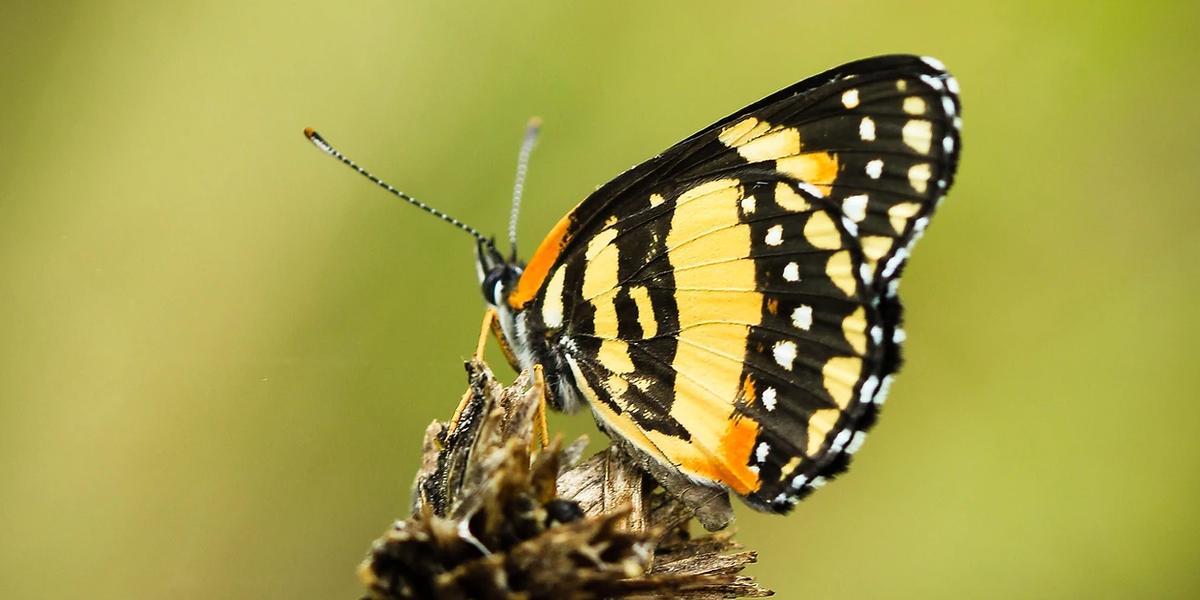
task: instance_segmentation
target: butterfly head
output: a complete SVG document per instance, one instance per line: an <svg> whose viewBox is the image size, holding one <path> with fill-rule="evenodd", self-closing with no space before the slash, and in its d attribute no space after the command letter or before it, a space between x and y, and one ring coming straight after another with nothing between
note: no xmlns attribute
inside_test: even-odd
<svg viewBox="0 0 1200 600"><path fill-rule="evenodd" d="M515 286L523 270L522 265L513 258L508 260L502 256L493 244L480 241L476 243L477 271L484 299L491 306L502 310L507 305L504 301Z"/></svg>
<svg viewBox="0 0 1200 600"><path fill-rule="evenodd" d="M509 298L517 286L523 272L524 265L515 259L515 249L511 258L506 259L499 253L494 244L487 241L479 241L476 246L477 271L484 300L495 313L497 318L493 323L493 332L496 333L500 348L511 366L518 371L532 366L535 360L527 344L522 343L523 336L518 332L527 331L527 327L523 325L523 315L509 303Z"/></svg>

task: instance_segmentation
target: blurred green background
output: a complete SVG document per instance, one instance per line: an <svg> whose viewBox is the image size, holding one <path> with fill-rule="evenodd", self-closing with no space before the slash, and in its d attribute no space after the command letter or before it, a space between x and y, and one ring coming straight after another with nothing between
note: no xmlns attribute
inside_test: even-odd
<svg viewBox="0 0 1200 600"><path fill-rule="evenodd" d="M909 362L852 473L780 519L739 508L740 540L761 555L751 573L784 598L1195 598L1200 596L1200 394L1196 390L1200 236L1198 17L1196 2L604 2L151 2L6 4L0 14L0 597L353 599L361 590L353 571L371 541L405 511L424 426L449 416L465 384L461 360L471 352L482 311L469 238L399 203L312 148L300 134L309 125L397 187L503 238L517 146L527 118L538 113L547 123L528 181L521 239L527 254L560 216L595 186L737 108L818 71L859 57L892 51L931 54L945 61L963 88L965 153L958 181L906 274ZM552 422L574 434L595 430L583 415Z"/></svg>

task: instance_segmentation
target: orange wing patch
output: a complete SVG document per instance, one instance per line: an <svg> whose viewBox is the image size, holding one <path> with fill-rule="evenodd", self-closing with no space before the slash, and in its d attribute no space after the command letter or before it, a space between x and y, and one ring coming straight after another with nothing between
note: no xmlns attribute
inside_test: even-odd
<svg viewBox="0 0 1200 600"><path fill-rule="evenodd" d="M800 128L777 126L753 117L748 117L723 129L718 136L719 140L728 147L735 149L746 160L752 163L775 161L777 170L811 185L824 196L829 196L838 174L839 164L836 154L828 152L804 152Z"/></svg>
<svg viewBox="0 0 1200 600"><path fill-rule="evenodd" d="M829 196L838 174L839 164L836 154L825 152L814 152L798 154L776 160L776 168L780 171L802 181L809 183L821 191L823 195Z"/></svg>
<svg viewBox="0 0 1200 600"><path fill-rule="evenodd" d="M685 457L681 462L680 468L684 473L720 482L739 494L745 495L757 490L761 483L758 476L749 466L750 458L759 430L759 424L748 418L739 416L732 419L721 438L717 453L717 461L704 456L698 460L694 457Z"/></svg>
<svg viewBox="0 0 1200 600"><path fill-rule="evenodd" d="M749 462L760 427L758 423L744 416L725 420L718 415L705 415L711 422L707 425L722 425L718 444L713 452L692 442L656 431L645 431L634 422L628 412L618 413L600 398L574 360L567 359L575 379L597 418L610 430L615 432L639 450L668 464L674 465L682 474L697 480L704 480L722 484L739 494L745 495L760 489L761 483L758 474L750 468ZM628 387L620 376L612 376L605 383L605 391L621 393ZM619 407L624 402L614 397L616 403Z"/></svg>

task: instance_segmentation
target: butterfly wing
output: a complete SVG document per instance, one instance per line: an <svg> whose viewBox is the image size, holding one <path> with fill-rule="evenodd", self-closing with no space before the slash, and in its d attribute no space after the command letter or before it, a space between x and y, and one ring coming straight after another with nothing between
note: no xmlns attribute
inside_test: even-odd
<svg viewBox="0 0 1200 600"><path fill-rule="evenodd" d="M957 84L934 59L890 55L851 63L794 85L720 121L603 186L567 216L534 254L509 303L532 316L530 322L603 426L651 456L699 483L727 487L758 509L785 513L798 499L843 469L871 425L899 359L901 309L895 288L912 247L953 178L960 145Z"/></svg>

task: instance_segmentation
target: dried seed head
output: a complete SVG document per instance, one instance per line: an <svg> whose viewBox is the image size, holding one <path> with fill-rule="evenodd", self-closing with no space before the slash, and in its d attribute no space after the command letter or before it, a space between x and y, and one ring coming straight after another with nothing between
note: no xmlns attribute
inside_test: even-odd
<svg viewBox="0 0 1200 600"><path fill-rule="evenodd" d="M771 595L747 578L736 574L756 558L753 552L726 553L739 547L725 533L692 540L687 527L692 511L654 486L619 448L611 447L576 465L587 440L580 440L564 449L560 437L531 458L537 402L540 392L523 374L511 388L503 389L483 363L468 363L471 386L454 423L432 423L426 434L423 463L414 483L413 517L398 522L375 544L358 570L372 600L412 599L583 600L606 598L729 598Z"/></svg>

